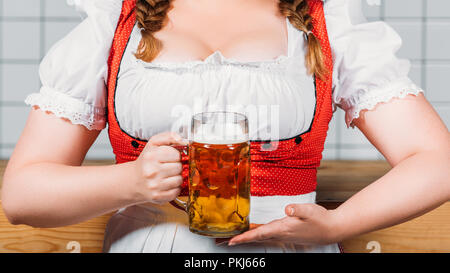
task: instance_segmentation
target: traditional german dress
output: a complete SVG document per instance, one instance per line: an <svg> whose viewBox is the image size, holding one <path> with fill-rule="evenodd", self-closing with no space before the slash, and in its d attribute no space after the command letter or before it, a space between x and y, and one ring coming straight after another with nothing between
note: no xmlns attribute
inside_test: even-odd
<svg viewBox="0 0 450 273"><path fill-rule="evenodd" d="M92 0L79 2L77 6L87 13L87 18L67 36L52 47L40 65L41 92L29 95L25 102L93 130L102 130L108 125L109 138L118 164L136 159L151 136L161 132L185 127L187 121L176 114L180 112L193 114L213 110L231 110L244 113L249 117L251 148L251 203L250 222L262 224L284 217L284 206L294 203L315 203L317 176L328 128L335 106L342 108L346 114L345 122L349 127L362 110L370 110L378 103L412 94L417 95L421 90L407 77L411 64L394 56L401 44L401 39L389 26L381 22L367 23L361 14L359 0L308 0L314 26L313 33L320 41L328 74L322 79L307 74L305 63L306 36L286 21L288 48L286 53L274 59L246 62L226 57L218 50L205 59L182 62L153 61L149 63L139 60L134 56L141 37L134 12L135 0ZM189 232L187 214L171 205L155 205L150 203L122 208L109 221L105 234L104 251L111 252L340 252L337 244L322 246L306 246L289 243L256 243L234 246L216 245L215 240ZM183 175L188 176L188 168L184 165ZM187 193L187 185L183 185L183 194Z"/></svg>

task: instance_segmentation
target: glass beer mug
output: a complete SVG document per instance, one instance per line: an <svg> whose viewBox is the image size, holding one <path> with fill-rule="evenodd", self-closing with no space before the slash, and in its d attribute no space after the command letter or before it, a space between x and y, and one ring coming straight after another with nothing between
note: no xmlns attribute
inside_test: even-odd
<svg viewBox="0 0 450 273"><path fill-rule="evenodd" d="M177 199L172 202L173 205L184 208L189 217L189 227L190 231L197 234L219 238L227 238L244 232L249 229L250 195L250 146L248 134L248 120L245 115L231 112L205 112L194 115L192 119L190 139L188 147L189 173L189 194L187 203Z"/></svg>

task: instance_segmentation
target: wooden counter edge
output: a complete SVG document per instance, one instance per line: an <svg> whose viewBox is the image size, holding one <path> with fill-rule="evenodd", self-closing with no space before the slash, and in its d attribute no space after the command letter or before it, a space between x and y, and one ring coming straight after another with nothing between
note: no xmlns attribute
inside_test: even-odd
<svg viewBox="0 0 450 273"><path fill-rule="evenodd" d="M369 246L379 246L381 252L445 252L450 253L450 201L440 207L426 214L411 221L392 227L352 238L341 243L345 252L354 253L367 253L378 249L368 249ZM1 208L0 215L0 253L11 252L66 252L77 251L79 246L81 252L91 253L102 251L104 233L107 222L113 213L101 216L79 224L56 228L34 228L23 225L11 225L7 220ZM337 207L340 203L321 203L324 207L333 208Z"/></svg>
<svg viewBox="0 0 450 273"><path fill-rule="evenodd" d="M341 243L345 252L369 252L377 249L366 249L370 245L380 246L380 252L450 252L450 201L440 207L426 214L411 221L389 228L373 232L350 239ZM31 227L23 225L14 226L9 223L4 214L0 200L0 252L64 252L77 251L76 247L79 242L81 252L101 252L105 227L112 213L98 217L82 223L65 227L45 229ZM319 171L318 178L317 199L320 204L328 208L334 208L358 191L377 179L390 169L386 162L380 161L323 161ZM99 161L86 161L86 165L110 164L111 161L97 160ZM6 161L0 159L0 186Z"/></svg>

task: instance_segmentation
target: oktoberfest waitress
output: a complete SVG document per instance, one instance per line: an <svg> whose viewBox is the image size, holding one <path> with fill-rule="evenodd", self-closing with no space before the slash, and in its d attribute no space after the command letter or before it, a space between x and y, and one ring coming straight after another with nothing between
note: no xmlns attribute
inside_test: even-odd
<svg viewBox="0 0 450 273"><path fill-rule="evenodd" d="M9 220L14 224L25 224L38 227L54 227L74 224L117 210L107 225L103 247L105 252L339 252L338 242L360 234L398 224L423 214L450 199L450 139L448 129L424 97L423 91L408 78L410 63L394 55L401 45L401 38L384 22L367 22L361 14L360 0L85 0L76 2L77 7L88 15L83 22L50 49L40 66L41 91L27 96L26 103L33 106L22 134L7 167L2 194L2 204ZM198 100L203 110L230 105L277 106L277 120L262 114L249 119L251 129L251 204L250 221L259 226L235 237L225 244L216 244L215 239L190 233L185 213L168 204L182 192L182 167L179 152L170 145L184 143L179 135L170 130L174 120L171 110L180 105L192 108ZM394 168L332 211L315 204L316 176L328 128L335 106L344 110L346 126L358 128ZM87 152L106 125L118 165L81 166ZM277 143L277 149L266 151L262 146L267 143ZM273 132L279 137L275 141L265 132Z"/></svg>

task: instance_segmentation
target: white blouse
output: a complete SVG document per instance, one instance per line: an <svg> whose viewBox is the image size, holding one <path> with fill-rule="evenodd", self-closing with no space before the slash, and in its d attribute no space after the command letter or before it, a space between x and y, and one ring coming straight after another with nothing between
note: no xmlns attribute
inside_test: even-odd
<svg viewBox="0 0 450 273"><path fill-rule="evenodd" d="M116 93L116 114L121 127L130 135L143 139L147 139L159 132L181 128L186 125L185 117L201 111L221 109L245 112L249 117L251 139L280 139L292 137L308 130L313 117L315 101L314 80L306 71L304 60L305 52L305 37L286 20L288 28L288 52L275 59L256 62L244 62L224 57L219 50L204 60L184 62L156 62L146 63L136 59L134 55L141 37L138 27L134 28L121 65ZM394 55L401 45L401 39L393 29L383 22L366 23L360 9L360 0L324 0L324 12L334 60L333 83L333 103L346 111L346 123L349 127L353 120L358 117L361 110L373 108L377 103L386 102L393 98L423 92L407 77L410 67L409 61L399 59ZM26 98L26 103L54 113L55 115L69 119L73 124L81 124L89 129L102 130L106 124L106 100L107 58L121 9L122 0L90 0L77 2L77 7L87 14L87 18L67 36L52 47L40 65L40 76L43 85L39 93L33 93Z"/></svg>

